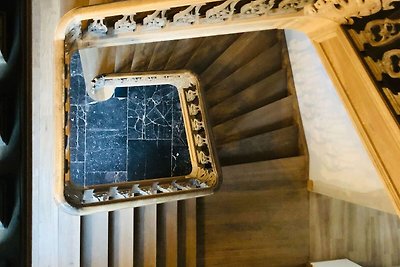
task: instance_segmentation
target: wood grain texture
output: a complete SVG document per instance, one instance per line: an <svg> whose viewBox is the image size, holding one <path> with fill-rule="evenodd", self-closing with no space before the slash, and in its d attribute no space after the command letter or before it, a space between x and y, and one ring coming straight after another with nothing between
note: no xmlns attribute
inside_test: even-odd
<svg viewBox="0 0 400 267"><path fill-rule="evenodd" d="M239 34L229 34L225 35L215 36L203 38L202 43L198 47L191 57L187 62L184 68L186 69L190 69L196 73L201 73L220 55L241 35Z"/></svg>
<svg viewBox="0 0 400 267"><path fill-rule="evenodd" d="M310 196L310 256L312 261L329 260L343 258L347 258L365 267L377 267L400 266L400 219L395 215L364 207L313 193Z"/></svg>
<svg viewBox="0 0 400 267"><path fill-rule="evenodd" d="M280 100L254 110L232 119L226 122L213 127L213 131L216 141L219 145L222 144L253 136L259 134L276 130L281 128L288 127L294 123L293 118L293 103L295 100L292 95ZM231 108L235 108L234 104L233 102Z"/></svg>
<svg viewBox="0 0 400 267"><path fill-rule="evenodd" d="M176 267L178 264L178 201L173 201L164 204L158 205L157 224L157 267Z"/></svg>
<svg viewBox="0 0 400 267"><path fill-rule="evenodd" d="M32 190L32 266L38 267L47 266L57 266L59 261L58 259L59 251L58 247L59 241L59 208L54 200L53 191L55 183L56 166L58 157L55 148L57 144L56 127L60 124L54 123L53 110L59 110L62 103L57 103L55 99L62 99L60 92L55 92L54 82L54 78L56 74L54 66L55 61L54 54L54 34L60 15L60 5L58 1L48 0L33 0L31 4L32 10L31 18L32 35L31 46L32 58L32 113Z"/></svg>
<svg viewBox="0 0 400 267"><path fill-rule="evenodd" d="M116 52L114 72L130 72L131 68L131 65L134 54L134 46L132 45L127 45L125 46L119 46L115 48Z"/></svg>
<svg viewBox="0 0 400 267"><path fill-rule="evenodd" d="M218 147L218 155L221 165L231 165L266 160L271 159L275 159L294 156L298 155L298 131L295 125L291 126L274 131L265 133L224 144Z"/></svg>
<svg viewBox="0 0 400 267"><path fill-rule="evenodd" d="M149 67L148 65L148 70L153 71L159 71L164 69L170 57L174 50L177 43L177 41L167 41L165 42L159 42L157 43L153 54L150 60Z"/></svg>
<svg viewBox="0 0 400 267"><path fill-rule="evenodd" d="M132 60L131 66L131 70L132 72L139 71L146 71L148 67L155 48L155 43L149 43L143 44L144 43L135 45L135 51L134 56Z"/></svg>
<svg viewBox="0 0 400 267"><path fill-rule="evenodd" d="M74 216L65 212L60 209L58 218L59 222L59 232L58 245L59 251L58 262L58 266L78 267L80 266L81 230L80 216Z"/></svg>
<svg viewBox="0 0 400 267"><path fill-rule="evenodd" d="M208 102L211 107L238 93L242 90L262 80L280 69L281 69L281 56L282 46L280 43L276 43L273 47L265 50L256 57L246 64L243 65L228 76L220 76L221 81L207 88L206 99L207 97Z"/></svg>
<svg viewBox="0 0 400 267"><path fill-rule="evenodd" d="M239 38L234 41L206 70L201 73L200 78L204 87L209 88L211 84L220 81L222 77L227 77L239 68L249 62L265 49L274 44L277 40L273 37L276 36L274 31L264 31L262 32L253 32L241 34Z"/></svg>
<svg viewBox="0 0 400 267"><path fill-rule="evenodd" d="M228 120L234 118L252 110L262 107L287 96L286 79L286 75L285 70L280 70L275 73L252 85L246 88L240 92L226 99L222 102L209 109L209 116L211 119L214 126Z"/></svg>
<svg viewBox="0 0 400 267"><path fill-rule="evenodd" d="M308 226L308 194L306 188L307 173L305 173L307 162L304 156L225 167L222 169L224 181L219 191L212 196L200 199L198 203L198 252L199 266L287 266L305 266L308 260L308 241L309 237Z"/></svg>
<svg viewBox="0 0 400 267"><path fill-rule="evenodd" d="M179 222L179 245L178 252L179 257L178 266L181 267L197 267L197 213L196 206L197 202L196 199L190 199L179 202L178 210Z"/></svg>
<svg viewBox="0 0 400 267"><path fill-rule="evenodd" d="M125 209L123 210L115 211L110 213L110 218L109 241L110 245L109 249L110 259L110 265L114 267L118 267L133 266L134 250L134 214L133 209Z"/></svg>
<svg viewBox="0 0 400 267"><path fill-rule="evenodd" d="M81 266L90 267L107 267L109 264L109 241L108 237L109 223L109 214L106 212L98 213L81 217Z"/></svg>
<svg viewBox="0 0 400 267"><path fill-rule="evenodd" d="M156 267L157 231L157 209L156 205L150 205L142 207L135 209L135 232L134 255L134 267Z"/></svg>
<svg viewBox="0 0 400 267"><path fill-rule="evenodd" d="M177 70L182 69L193 54L193 53L202 42L202 38L192 38L190 39L185 39L179 40L176 44L174 49L165 67L165 70Z"/></svg>

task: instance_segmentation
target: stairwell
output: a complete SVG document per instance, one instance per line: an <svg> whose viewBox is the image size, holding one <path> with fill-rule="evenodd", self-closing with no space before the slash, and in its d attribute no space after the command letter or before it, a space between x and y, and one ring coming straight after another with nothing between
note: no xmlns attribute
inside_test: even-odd
<svg viewBox="0 0 400 267"><path fill-rule="evenodd" d="M306 266L309 256L308 194L306 187L308 171L308 158L283 31L272 30L152 43L80 50L85 83L89 85L92 78L100 73L121 72L139 72L188 69L198 75L201 85L205 90L209 117L222 169L223 181L218 191L208 197L95 214L81 217L80 230L80 266L283 266Z"/></svg>

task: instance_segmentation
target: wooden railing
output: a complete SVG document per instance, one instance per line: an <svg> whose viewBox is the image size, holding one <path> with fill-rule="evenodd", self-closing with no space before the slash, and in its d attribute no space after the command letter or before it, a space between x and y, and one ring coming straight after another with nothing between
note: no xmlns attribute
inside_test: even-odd
<svg viewBox="0 0 400 267"><path fill-rule="evenodd" d="M62 103L65 85L67 60L69 53L77 49L159 41L270 29L293 29L305 32L315 45L327 70L352 118L368 150L388 189L398 211L400 212L400 168L398 163L400 159L400 129L376 88L375 84L363 65L341 25L353 23L353 17L361 17L374 14L380 11L394 9L395 0L336 1L316 0L260 0L248 1L240 0L216 1L180 0L162 1L146 2L121 2L75 9L66 14L61 21L55 35L56 71L60 74L56 79L56 103ZM56 104L55 119L55 130L57 134L56 149L63 147L64 106ZM56 173L63 178L64 156L62 152L57 151ZM62 178L57 179L56 190L59 202L66 204L63 195L64 184Z"/></svg>
<svg viewBox="0 0 400 267"><path fill-rule="evenodd" d="M106 74L93 78L92 86L88 91L90 97L98 101L104 101L111 97L117 87L149 86L166 84L175 86L178 91L191 162L191 171L188 175L126 182L121 182L114 184L87 185L83 186L76 185L71 178L70 168L66 165L64 194L67 201L76 208L81 209L86 208L87 212L95 211L94 206L102 205L101 209L113 209L116 205L119 208L140 206L155 203L162 203L168 201L210 195L218 184L219 170L208 128L207 119L205 115L205 106L199 82L196 76L188 71L175 71L171 72L140 73L128 74L124 73ZM65 157L69 163L70 155L69 142L66 142ZM70 120L66 120L65 131L67 140L69 138ZM68 100L65 108L70 111ZM65 84L69 84L68 79ZM68 99L68 89L66 93Z"/></svg>

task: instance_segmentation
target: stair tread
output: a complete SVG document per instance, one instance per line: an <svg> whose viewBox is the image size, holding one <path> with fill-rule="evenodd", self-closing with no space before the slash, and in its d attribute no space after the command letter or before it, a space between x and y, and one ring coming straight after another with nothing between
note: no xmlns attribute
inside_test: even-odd
<svg viewBox="0 0 400 267"><path fill-rule="evenodd" d="M227 98L256 83L277 71L282 67L281 54L282 48L282 44L278 42L270 48L262 52L250 61L240 67L228 76L216 84L207 89L206 96L207 102L209 106L213 106L223 101Z"/></svg>
<svg viewBox="0 0 400 267"><path fill-rule="evenodd" d="M298 155L298 127L294 125L288 127L243 139L224 144L217 148L219 158L222 165L232 165L240 163L252 162L285 157L289 157Z"/></svg>
<svg viewBox="0 0 400 267"><path fill-rule="evenodd" d="M220 145L241 139L248 138L252 136L290 126L293 122L293 103L295 100L295 96L289 96L272 103L249 112L216 126L212 129L217 145Z"/></svg>
<svg viewBox="0 0 400 267"><path fill-rule="evenodd" d="M269 180L287 178L292 180L292 175L301 171L305 171L307 167L307 157L303 155L298 156L269 160L248 163L226 166L222 167L222 171L224 179L222 183L234 183L238 182L242 183L246 183L250 181L254 181L260 179L265 180L265 179Z"/></svg>
<svg viewBox="0 0 400 267"><path fill-rule="evenodd" d="M209 109L209 115L213 124L216 125L250 111L271 103L283 97L287 96L286 79L286 71L282 69L258 82L250 86L236 94L226 99L222 102Z"/></svg>
<svg viewBox="0 0 400 267"><path fill-rule="evenodd" d="M165 67L165 70L175 70L182 69L199 45L201 44L204 37L202 38L183 39L178 41Z"/></svg>
<svg viewBox="0 0 400 267"><path fill-rule="evenodd" d="M153 54L156 44L157 43L140 43L142 44L137 44L135 47L135 51L131 66L131 71L135 71L142 72L147 70L149 64L151 59L151 55Z"/></svg>
<svg viewBox="0 0 400 267"><path fill-rule="evenodd" d="M154 52L150 60L149 67L148 65L148 70L153 71L159 71L164 69L170 57L174 50L177 43L177 42L178 41L174 40L172 41L158 42L155 47Z"/></svg>
<svg viewBox="0 0 400 267"><path fill-rule="evenodd" d="M277 41L276 31L263 31L261 32L254 32L244 33L234 42L203 72L200 75L201 80L204 88L208 88L211 83L215 82L218 77L227 77L237 69L251 60L267 48L273 45Z"/></svg>
<svg viewBox="0 0 400 267"><path fill-rule="evenodd" d="M196 73L200 73L204 71L208 66L236 40L239 38L240 34L226 34L228 35L213 36L204 38L204 39L197 49L188 61L185 66L186 69L189 69Z"/></svg>
<svg viewBox="0 0 400 267"><path fill-rule="evenodd" d="M134 55L135 47L135 45L127 45L123 46L118 46L116 49L116 54L115 61L114 72L130 72L131 68L132 59Z"/></svg>

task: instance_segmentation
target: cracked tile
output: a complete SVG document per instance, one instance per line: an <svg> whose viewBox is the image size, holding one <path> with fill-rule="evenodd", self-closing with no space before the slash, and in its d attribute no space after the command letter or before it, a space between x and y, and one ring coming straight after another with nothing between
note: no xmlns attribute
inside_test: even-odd
<svg viewBox="0 0 400 267"><path fill-rule="evenodd" d="M185 175L191 172L191 163L178 93L175 87L170 85L126 87L120 87L115 90L113 97L106 101L100 102L93 101L86 93L80 62L79 53L75 53L71 60L71 85L70 94L71 108L70 115L71 131L69 140L71 157L71 179L77 184L85 186L99 184L124 182L130 180L138 180Z"/></svg>

